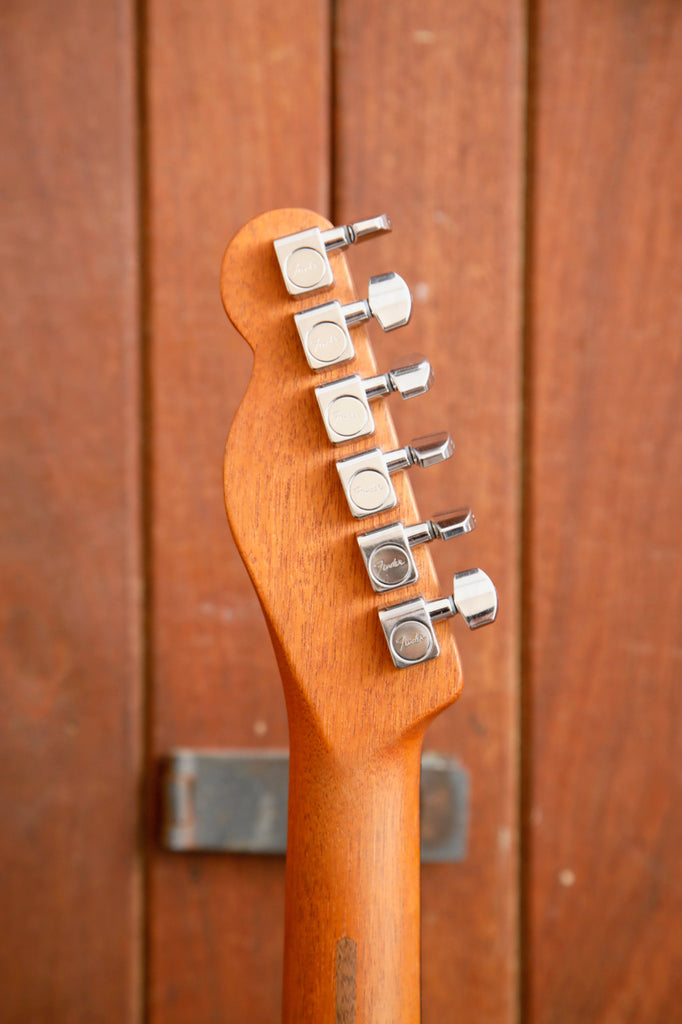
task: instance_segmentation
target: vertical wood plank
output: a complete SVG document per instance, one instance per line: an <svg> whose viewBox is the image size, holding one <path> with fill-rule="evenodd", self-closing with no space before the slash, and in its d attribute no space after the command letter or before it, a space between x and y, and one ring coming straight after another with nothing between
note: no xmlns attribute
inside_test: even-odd
<svg viewBox="0 0 682 1024"><path fill-rule="evenodd" d="M252 358L246 344L229 325L221 306L218 283L223 249L239 226L260 211L279 206L303 206L327 213L329 166L328 14L326 1L302 0L274 7L266 2L150 0L147 25L148 123L148 201L151 362L151 468L153 476L153 599L154 759L175 745L236 748L288 745L281 684L258 602L229 535L222 502L222 454L227 430L248 382ZM280 1016L285 869L281 859L163 854L153 845L150 914L151 1020L160 1024L229 1020L235 1024L271 1024Z"/></svg>
<svg viewBox="0 0 682 1024"><path fill-rule="evenodd" d="M517 983L516 915L518 626L519 620L519 499L521 324L520 301L523 201L525 73L525 12L522 4L499 1L454 4L439 0L423 4L344 1L338 4L334 219L344 221L387 211L393 219L392 265L386 265L384 242L368 242L349 257L359 288L371 274L395 269L406 277L416 301L411 326L385 338L373 327L380 370L412 351L421 349L432 361L437 382L428 397L392 407L402 440L448 427L459 445L453 459L441 467L411 473L423 516L470 502L480 523L474 534L447 545L431 545L445 593L454 571L478 564L491 574L500 591L501 613L494 628L469 637L455 624L464 672L464 695L427 733L427 745L457 755L471 773L472 801L468 858L462 865L428 866L422 871L423 1024L445 1021L505 1024L516 1019Z"/></svg>
<svg viewBox="0 0 682 1024"><path fill-rule="evenodd" d="M0 329L3 368L0 377L0 490L3 526L0 548L0 746L2 750L0 858L3 891L0 942L1 1017L8 1024L43 1021L64 1024L137 1022L140 1004L139 867L140 608L138 406L137 188L134 18L128 0L105 4L36 2L4 5L0 16L0 116L3 122Z"/></svg>
<svg viewBox="0 0 682 1024"><path fill-rule="evenodd" d="M679 570L682 489L681 358L682 211L680 207L682 10L671 0L639 4L613 0L597 5L536 3L533 111L533 225L530 272L530 364L531 368L529 572L529 878L528 1019L534 1023L678 1020L682 1003L682 890L679 883L682 720L680 709L682 588Z"/></svg>

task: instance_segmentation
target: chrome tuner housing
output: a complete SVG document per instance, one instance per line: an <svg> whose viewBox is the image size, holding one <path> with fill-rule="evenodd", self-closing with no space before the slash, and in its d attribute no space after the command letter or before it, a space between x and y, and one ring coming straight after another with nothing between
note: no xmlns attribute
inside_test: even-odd
<svg viewBox="0 0 682 1024"><path fill-rule="evenodd" d="M401 521L358 535L357 540L372 587L378 593L394 590L414 582L418 579L418 570L412 551L413 547L436 539L449 540L469 532L475 527L475 518L470 508L462 508L448 512L440 513L429 520L406 527Z"/></svg>
<svg viewBox="0 0 682 1024"><path fill-rule="evenodd" d="M307 294L331 286L334 280L328 254L335 249L341 249L377 234L391 232L391 221L385 214L349 225L322 230L316 227L275 239L273 244L285 285L289 294L295 296Z"/></svg>
<svg viewBox="0 0 682 1024"><path fill-rule="evenodd" d="M428 601L420 597L379 611L379 617L393 662L397 667L402 668L437 657L440 651L433 623L460 613L469 629L475 629L493 622L497 616L498 602L496 588L485 572L476 568L456 573L453 580L453 595Z"/></svg>
<svg viewBox="0 0 682 1024"><path fill-rule="evenodd" d="M313 369L318 371L351 360L355 354L350 329L357 324L374 317L385 332L408 324L411 315L412 305L411 295L405 281L393 272L369 278L368 299L342 304L336 300L294 314L294 320L308 364Z"/></svg>
<svg viewBox="0 0 682 1024"><path fill-rule="evenodd" d="M403 448L387 452L377 448L337 461L336 466L353 517L360 518L393 508L397 503L397 497L389 475L414 465L427 467L450 457L454 451L454 444L448 433L442 432L415 439Z"/></svg>
<svg viewBox="0 0 682 1024"><path fill-rule="evenodd" d="M428 392L434 379L430 364L422 355L411 356L408 363L395 368L383 375L363 379L357 374L314 388L327 434L332 443L340 444L356 438L373 434L376 427L370 408L370 401L394 392L399 393L405 400Z"/></svg>

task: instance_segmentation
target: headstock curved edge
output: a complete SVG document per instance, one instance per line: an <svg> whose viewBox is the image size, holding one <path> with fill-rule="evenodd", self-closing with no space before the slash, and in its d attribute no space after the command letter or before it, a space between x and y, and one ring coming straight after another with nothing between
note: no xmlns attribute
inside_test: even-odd
<svg viewBox="0 0 682 1024"><path fill-rule="evenodd" d="M376 595L368 583L355 535L398 519L414 523L420 518L406 472L393 477L399 503L396 508L361 521L351 517L335 468L336 460L377 445L386 450L400 446L385 401L373 403L377 434L335 448L326 436L313 390L318 384L353 373L372 375L377 369L365 327L353 327L356 360L319 374L307 366L293 320L293 313L335 298L343 303L356 299L344 252L330 253L335 280L331 289L297 300L286 294L272 245L274 239L311 226L330 227L329 221L307 210L287 209L265 213L246 224L227 246L221 274L221 295L230 320L254 351L253 375L229 433L224 462L225 505L232 532L262 605L281 670L291 729L314 730L320 742L340 755L363 759L408 735L420 735L432 718L457 698L462 688L459 658L448 624L437 626L441 657L401 670L392 665L376 610L422 593L427 599L442 595L426 545L414 550L420 577L416 584L388 595Z"/></svg>

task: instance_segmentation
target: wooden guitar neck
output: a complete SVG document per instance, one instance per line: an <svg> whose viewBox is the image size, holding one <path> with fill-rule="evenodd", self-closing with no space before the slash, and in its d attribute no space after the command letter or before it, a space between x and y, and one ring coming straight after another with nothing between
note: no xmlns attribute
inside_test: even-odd
<svg viewBox="0 0 682 1024"><path fill-rule="evenodd" d="M341 1024L394 1021L398 1024L418 1024L420 1016L419 782L421 735L412 736L357 767L349 765L304 730L297 736L292 729L291 740L289 831L287 857L284 987L284 1021L288 1024L326 1020Z"/></svg>

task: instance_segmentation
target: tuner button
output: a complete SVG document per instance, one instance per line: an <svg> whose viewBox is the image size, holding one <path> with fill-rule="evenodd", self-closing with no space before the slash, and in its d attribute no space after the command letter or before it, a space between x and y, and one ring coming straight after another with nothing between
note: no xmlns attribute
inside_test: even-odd
<svg viewBox="0 0 682 1024"><path fill-rule="evenodd" d="M434 515L431 520L434 530L439 538L446 541L470 532L476 527L476 519L471 508L467 507Z"/></svg>
<svg viewBox="0 0 682 1024"><path fill-rule="evenodd" d="M409 361L401 366L390 371L388 375L393 389L401 395L404 400L426 393L431 387L433 383L433 372L429 361L423 356L417 354L409 357Z"/></svg>
<svg viewBox="0 0 682 1024"><path fill-rule="evenodd" d="M453 599L456 610L461 614L467 626L472 630L495 621L498 608L498 600L495 586L485 572L477 568L456 573L453 580Z"/></svg>
<svg viewBox="0 0 682 1024"><path fill-rule="evenodd" d="M490 578L480 569L471 569L454 575L453 596L427 601L422 596L379 611L380 620L394 664L400 668L438 656L439 651L433 623L460 613L469 629L474 629L494 621L498 606L496 590Z"/></svg>
<svg viewBox="0 0 682 1024"><path fill-rule="evenodd" d="M393 450L384 455L390 473L416 465L425 468L450 458L454 452L454 443L447 432L440 432L415 439L408 445L401 449Z"/></svg>
<svg viewBox="0 0 682 1024"><path fill-rule="evenodd" d="M415 439L408 447L414 463L422 467L428 467L451 457L455 449L454 443L448 432L439 432Z"/></svg>
<svg viewBox="0 0 682 1024"><path fill-rule="evenodd" d="M312 228L276 239L273 244L287 290L293 296L305 294L330 286L333 282L333 275L327 253L335 249L341 249L371 236L391 231L391 222L385 214L375 218L353 224L322 231L318 228Z"/></svg>
<svg viewBox="0 0 682 1024"><path fill-rule="evenodd" d="M384 331L389 331L405 325L410 321L412 307L412 300L410 291L404 280L397 273L387 273L370 278L368 292L368 304L372 314Z"/></svg>

